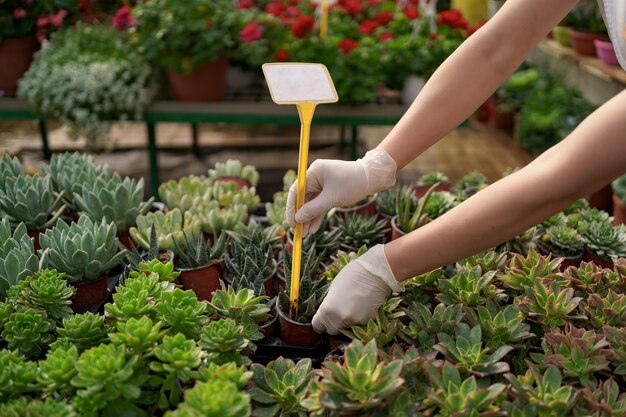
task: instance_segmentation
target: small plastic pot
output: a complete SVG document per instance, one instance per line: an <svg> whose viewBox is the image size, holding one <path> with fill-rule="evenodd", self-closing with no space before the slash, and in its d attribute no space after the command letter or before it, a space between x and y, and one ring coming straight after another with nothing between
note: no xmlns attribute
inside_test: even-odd
<svg viewBox="0 0 626 417"><path fill-rule="evenodd" d="M118 233L117 237L120 242L126 249L131 250L133 246L132 240L130 235L128 231L124 232Z"/></svg>
<svg viewBox="0 0 626 417"><path fill-rule="evenodd" d="M626 204L622 202L618 195L614 193L613 196L613 206L614 204L613 213L613 218L614 216L613 224L616 225L622 224L626 224Z"/></svg>
<svg viewBox="0 0 626 417"><path fill-rule="evenodd" d="M613 66L619 66L619 62L612 42L608 41L600 40L596 39L594 42L597 57L603 62L608 65Z"/></svg>
<svg viewBox="0 0 626 417"><path fill-rule="evenodd" d="M312 345L320 339L320 335L313 328L312 323L300 323L290 319L281 309L278 302L276 306L280 327L279 334L281 339L286 343L296 346L307 346Z"/></svg>
<svg viewBox="0 0 626 417"><path fill-rule="evenodd" d="M613 260L609 257L602 256L597 254L590 249L586 247L584 252L583 261L588 262L592 262L598 266L605 268L611 269L615 266Z"/></svg>
<svg viewBox="0 0 626 417"><path fill-rule="evenodd" d="M561 272L565 271L568 267L573 266L578 268L583 258L584 251L581 251L579 255L573 256L564 256L552 253L549 249L544 246L538 239L535 243L536 248L538 253L544 256L550 256L553 258L562 258L563 260L560 266Z"/></svg>
<svg viewBox="0 0 626 417"><path fill-rule="evenodd" d="M260 326L260 332L266 337L270 336L274 334L276 330L276 325L278 322L278 316L276 312L277 311L273 311L273 315L271 319L266 323Z"/></svg>
<svg viewBox="0 0 626 417"><path fill-rule="evenodd" d="M359 205L347 208L337 208L336 212L338 216L345 217L350 214L363 215L368 215L372 216L377 215L378 211L377 202L376 204L377 194L371 196L367 201Z"/></svg>
<svg viewBox="0 0 626 417"><path fill-rule="evenodd" d="M72 309L84 309L100 303L105 300L108 295L107 278L106 274L94 281L83 283L73 284L77 291L70 299Z"/></svg>
<svg viewBox="0 0 626 417"><path fill-rule="evenodd" d="M185 290L191 289L196 295L199 300L210 301L214 292L221 288L221 280L222 276L221 269L221 265L219 261L212 261L210 264L202 267L186 269L176 268L181 273L179 277Z"/></svg>
<svg viewBox="0 0 626 417"><path fill-rule="evenodd" d="M596 47L593 41L598 40L609 41L608 35L602 34L596 34L588 32L581 31L571 28L570 27L569 33L571 41L571 45L574 50L580 55L587 56L596 56Z"/></svg>
<svg viewBox="0 0 626 417"><path fill-rule="evenodd" d="M394 216L391 220L391 241L393 241L405 235L406 233L399 228L397 224L397 216Z"/></svg>

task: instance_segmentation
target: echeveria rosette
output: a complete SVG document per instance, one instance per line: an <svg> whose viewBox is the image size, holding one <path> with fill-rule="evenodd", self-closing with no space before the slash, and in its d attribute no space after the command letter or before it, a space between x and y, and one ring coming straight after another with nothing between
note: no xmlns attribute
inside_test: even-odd
<svg viewBox="0 0 626 417"><path fill-rule="evenodd" d="M150 237L151 229L154 228L156 233L158 250L174 250L175 246L173 242L176 241L180 247L185 247L184 235L191 237L200 233L201 229L201 223L189 212L182 213L180 209L173 209L166 213L160 212L149 213L136 217L137 226L129 228L129 233L134 241L145 249L150 249Z"/></svg>
<svg viewBox="0 0 626 417"><path fill-rule="evenodd" d="M0 188L3 187L6 178L11 177L15 177L22 176L26 175L22 166L18 158L9 156L6 152L0 160Z"/></svg>
<svg viewBox="0 0 626 417"><path fill-rule="evenodd" d="M107 223L105 219L98 223L93 221L83 214L78 221L69 225L60 219L55 226L40 236L41 253L46 253L49 257L49 266L66 274L67 281L73 284L97 280L120 263L125 254L125 250L120 250L119 242L116 237L117 229L114 223Z"/></svg>

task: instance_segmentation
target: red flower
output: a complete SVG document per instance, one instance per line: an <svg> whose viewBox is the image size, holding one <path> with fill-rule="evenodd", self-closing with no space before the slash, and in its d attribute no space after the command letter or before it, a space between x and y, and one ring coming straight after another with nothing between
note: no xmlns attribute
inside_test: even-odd
<svg viewBox="0 0 626 417"><path fill-rule="evenodd" d="M254 7L254 1L252 0L239 0L237 7L240 9L249 9Z"/></svg>
<svg viewBox="0 0 626 417"><path fill-rule="evenodd" d="M298 20L294 23L292 27L292 31L293 35L297 38L303 38L313 29L315 22L314 18L311 16L305 15L298 18Z"/></svg>
<svg viewBox="0 0 626 417"><path fill-rule="evenodd" d="M354 18L359 14L363 13L364 10L360 0L339 0L338 5L344 9L347 14Z"/></svg>
<svg viewBox="0 0 626 417"><path fill-rule="evenodd" d="M377 29L379 25L376 21L365 19L367 20L363 20L359 26L359 32L363 34L371 34Z"/></svg>
<svg viewBox="0 0 626 417"><path fill-rule="evenodd" d="M434 41L436 41L438 38L438 34L435 32L431 32L429 35L429 40Z"/></svg>
<svg viewBox="0 0 626 417"><path fill-rule="evenodd" d="M38 17L37 22L37 27L39 27L40 28L45 26L48 25L49 21L49 17L46 15L42 15Z"/></svg>
<svg viewBox="0 0 626 417"><path fill-rule="evenodd" d="M344 54L346 54L350 52L359 46L358 42L355 41L351 39L343 39L339 44L339 48L341 49Z"/></svg>
<svg viewBox="0 0 626 417"><path fill-rule="evenodd" d="M279 16L285 11L286 7L281 1L277 0L276 0L272 2L268 4L267 4L265 9L267 13L271 14L275 16Z"/></svg>
<svg viewBox="0 0 626 417"><path fill-rule="evenodd" d="M392 21L393 19L393 13L390 11L381 11L375 18L376 22L377 22L381 25L386 25Z"/></svg>
<svg viewBox="0 0 626 417"><path fill-rule="evenodd" d="M388 31L383 33L379 36L379 40L383 42L388 41L395 38L394 34L391 32Z"/></svg>
<svg viewBox="0 0 626 417"><path fill-rule="evenodd" d="M280 49L282 50L277 51L276 56L277 57L275 57L277 61L282 62L288 61L289 57L288 51L284 50Z"/></svg>
<svg viewBox="0 0 626 417"><path fill-rule="evenodd" d="M251 43L261 38L263 34L260 26L258 22L249 22L239 33L240 37L243 43Z"/></svg>
<svg viewBox="0 0 626 417"><path fill-rule="evenodd" d="M66 10L62 9L55 14L51 16L50 16L49 20L51 25L56 28L60 28L62 26L64 18L66 17L68 13Z"/></svg>
<svg viewBox="0 0 626 417"><path fill-rule="evenodd" d="M16 8L15 10L14 8L13 14L14 18L19 20L20 19L24 18L27 14L27 12L25 9L21 8Z"/></svg>
<svg viewBox="0 0 626 417"><path fill-rule="evenodd" d="M112 20L112 24L120 31L124 30L130 26L134 26L135 24L134 17L133 19L131 8L128 6L124 6L118 10Z"/></svg>
<svg viewBox="0 0 626 417"><path fill-rule="evenodd" d="M487 23L487 20L483 20L477 25L471 27L467 29L466 33L467 37L471 36L483 26Z"/></svg>
<svg viewBox="0 0 626 417"><path fill-rule="evenodd" d="M414 20L420 17L420 13L418 9L414 6L409 5L405 7L403 11L406 17L411 20Z"/></svg>
<svg viewBox="0 0 626 417"><path fill-rule="evenodd" d="M300 16L300 12L298 8L295 6L288 6L286 9L286 13L291 16L297 17Z"/></svg>
<svg viewBox="0 0 626 417"><path fill-rule="evenodd" d="M448 26L454 29L467 29L468 24L467 20L463 18L462 14L459 10L453 9L448 10L444 10L438 14L437 25L441 26L444 25Z"/></svg>
<svg viewBox="0 0 626 417"><path fill-rule="evenodd" d="M383 0L368 0L368 5L371 7L375 7L383 3Z"/></svg>

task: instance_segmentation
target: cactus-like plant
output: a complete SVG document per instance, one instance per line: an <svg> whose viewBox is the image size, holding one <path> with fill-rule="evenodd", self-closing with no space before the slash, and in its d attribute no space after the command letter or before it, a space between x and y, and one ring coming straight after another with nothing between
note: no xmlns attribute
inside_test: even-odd
<svg viewBox="0 0 626 417"><path fill-rule="evenodd" d="M204 205L193 206L188 213L192 214L193 219L197 221L201 230L206 234L218 235L224 231L233 230L241 223L245 222L248 216L247 208L243 205L237 205L227 208L220 208L219 203L215 201L211 201L208 205Z"/></svg>
<svg viewBox="0 0 626 417"><path fill-rule="evenodd" d="M64 221L60 219L53 228L40 235L40 243L42 250L47 251L49 266L66 274L65 279L71 283L76 283L96 280L100 278L107 272L120 263L126 252L119 250L119 242L116 237L116 225L103 220L98 223L82 214L78 221L69 225Z"/></svg>
<svg viewBox="0 0 626 417"><path fill-rule="evenodd" d="M582 303L585 307L585 311L590 319L591 325L597 329L601 329L605 325L617 327L626 327L626 295L617 293L610 289L607 296L603 297L598 294L592 294Z"/></svg>
<svg viewBox="0 0 626 417"><path fill-rule="evenodd" d="M429 219L433 220L439 217L444 214L448 211L455 207L456 203L456 199L451 193L447 192L433 192L424 207L424 211Z"/></svg>
<svg viewBox="0 0 626 417"><path fill-rule="evenodd" d="M598 222L588 223L584 222L579 225L578 230L582 237L586 246L598 255L608 257L622 257L626 256L626 233L621 229L613 226L607 222Z"/></svg>
<svg viewBox="0 0 626 417"><path fill-rule="evenodd" d="M115 223L118 233L125 232L136 223L136 218L147 213L151 206L153 198L143 202L144 190L144 182L143 178L137 181L128 177L123 179L116 173L111 177L97 177L93 184L83 185L81 192L74 195L74 202L77 209L89 216L93 221L98 222L104 219L109 223Z"/></svg>
<svg viewBox="0 0 626 417"><path fill-rule="evenodd" d="M437 295L437 300L446 304L462 303L468 306L473 307L484 304L488 300L500 301L507 298L503 291L495 286L492 282L496 274L494 270L484 274L479 266L476 266L471 269L463 269L458 271L458 274L447 280L439 280L439 287L442 293Z"/></svg>
<svg viewBox="0 0 626 417"><path fill-rule="evenodd" d="M386 363L378 359L376 343L372 341L365 345L357 340L346 347L343 364L327 362L321 372L322 378L313 380L310 387L311 395L301 403L311 412L310 416L330 416L334 417L349 414L356 415L360 414L367 415L375 410L383 409L388 406L391 398L401 390L404 381L400 376L402 369L402 360L396 360ZM357 385L352 381L359 381Z"/></svg>
<svg viewBox="0 0 626 417"><path fill-rule="evenodd" d="M165 413L165 417L190 417L194 416L213 417L249 417L251 414L250 395L244 391L239 390L235 384L229 381L213 380L199 383L185 393L185 401L180 404L177 410Z"/></svg>
<svg viewBox="0 0 626 417"><path fill-rule="evenodd" d="M387 216L392 217L396 215L398 207L407 205L415 209L417 205L417 202L414 196L414 193L412 188L408 186L396 186L378 193L377 198L377 204L381 213Z"/></svg>
<svg viewBox="0 0 626 417"><path fill-rule="evenodd" d="M455 333L456 326L460 323L464 316L463 307L461 304L455 304L448 306L442 303L437 305L432 313L425 305L419 303L413 303L408 307L402 309L410 321L407 326L403 329L399 335L400 338L422 350L430 350L436 342L436 334L445 333L452 335Z"/></svg>
<svg viewBox="0 0 626 417"><path fill-rule="evenodd" d="M575 256L580 255L584 247L584 242L576 230L565 225L555 225L548 228L542 236L541 239L541 244L545 246L550 252L557 256Z"/></svg>
<svg viewBox="0 0 626 417"><path fill-rule="evenodd" d="M184 212L190 209L195 205L202 204L211 199L212 195L212 188L207 178L193 175L181 178L177 181L171 180L161 184L158 189L159 197L169 209L173 209L177 208Z"/></svg>
<svg viewBox="0 0 626 417"><path fill-rule="evenodd" d="M373 318L363 325L355 325L348 329L342 331L343 334L354 340L358 340L364 343L367 343L373 340L379 348L383 348L393 342L401 327L401 323L395 319L389 319L384 309L381 307Z"/></svg>
<svg viewBox="0 0 626 417"><path fill-rule="evenodd" d="M433 185L439 183L445 183L449 181L449 179L444 173L437 171L432 171L434 172L429 172L421 176L417 181L417 186Z"/></svg>
<svg viewBox="0 0 626 417"><path fill-rule="evenodd" d="M587 316L573 314L582 300L582 297L574 297L574 291L570 288L561 288L556 281L549 283L538 279L533 288L525 288L525 296L520 302L520 309L529 317L538 320L541 324L550 329L560 327L573 320L584 320Z"/></svg>
<svg viewBox="0 0 626 417"><path fill-rule="evenodd" d="M552 259L549 257L545 257L539 254L532 248L525 256L520 254L514 254L509 263L505 269L505 274L498 279L504 284L504 286L516 291L523 291L527 288L532 288L538 279L558 279L560 275L559 269L563 259Z"/></svg>
<svg viewBox="0 0 626 417"><path fill-rule="evenodd" d="M19 398L25 395L36 395L41 389L36 382L38 371L36 362L25 361L23 357L13 350L3 349L0 352L0 404L9 400Z"/></svg>
<svg viewBox="0 0 626 417"><path fill-rule="evenodd" d="M377 244L383 243L387 229L387 223L383 220L379 220L374 216L351 214L347 214L346 217L337 217L337 227L340 231L340 242L348 247L358 248L364 245L371 248Z"/></svg>
<svg viewBox="0 0 626 417"><path fill-rule="evenodd" d="M562 332L551 332L545 334L541 345L543 350L543 354L535 353L530 353L531 358L537 363L546 366L555 366L560 369L565 377L577 379L583 386L594 388L598 385L594 373L609 369L609 344L604 336L593 331L586 331L568 324Z"/></svg>
<svg viewBox="0 0 626 417"><path fill-rule="evenodd" d="M486 387L480 387L473 375L464 380L456 367L446 362L441 369L437 369L431 364L427 365L427 372L433 388L425 400L425 405L433 412L437 409L440 416L482 415L483 412L486 416L491 411L495 411L500 408L498 398L506 390L506 385L501 383L492 384Z"/></svg>
<svg viewBox="0 0 626 417"><path fill-rule="evenodd" d="M367 246L362 246L355 252L351 252L347 253L341 250L336 253L332 258L332 262L327 269L325 273L326 278L330 282L338 275L340 271L352 261L363 255L367 250Z"/></svg>
<svg viewBox="0 0 626 417"><path fill-rule="evenodd" d="M70 384L76 373L75 364L79 357L79 351L75 345L69 346L61 346L51 349L47 354L45 360L39 361L39 372L37 376L37 381L42 387L44 392L49 395L57 394L65 396L73 393L74 387Z"/></svg>
<svg viewBox="0 0 626 417"><path fill-rule="evenodd" d="M240 354L246 349L252 349L253 347L250 340L246 338L246 332L243 325L238 324L234 319L225 318L210 322L202 330L198 343L201 348L205 350L207 361L219 364L217 365L233 362L239 365L245 365L249 363L250 359Z"/></svg>
<svg viewBox="0 0 626 417"><path fill-rule="evenodd" d="M258 235L252 237L252 240L243 244L235 240L231 242L229 252L225 259L225 278L232 282L244 280L255 282L259 281L262 282L271 275L275 267L275 262L273 258L273 251L271 246L262 244ZM237 282L236 285L241 286L242 282ZM256 289L255 293L260 294Z"/></svg>
<svg viewBox="0 0 626 417"><path fill-rule="evenodd" d="M176 288L171 291L163 291L156 305L156 310L158 314L158 319L164 322L170 335L175 335L181 333L190 339L197 339L202 327L207 321L207 311L208 305L198 300L194 292L191 290L184 291Z"/></svg>
<svg viewBox="0 0 626 417"><path fill-rule="evenodd" d="M43 312L27 307L20 306L10 315L0 336L5 340L9 349L14 350L25 356L30 358L39 356L54 339L52 332L54 328L54 324Z"/></svg>
<svg viewBox="0 0 626 417"><path fill-rule="evenodd" d="M227 179L223 177L233 177L240 178L247 181L251 186L255 186L258 184L259 174L255 167L250 165L243 166L241 162L237 160L232 160L230 159L225 162L217 162L214 168L208 170L208 178L213 183L225 180Z"/></svg>
<svg viewBox="0 0 626 417"><path fill-rule="evenodd" d="M58 194L54 191L50 177L30 176L20 176L18 177L7 177L4 183L0 188L0 211L4 212L6 216L13 225L23 222L29 231L39 231L47 228L56 222L65 209L63 202L63 192Z"/></svg>
<svg viewBox="0 0 626 417"><path fill-rule="evenodd" d="M183 247L179 246L178 242L174 241L175 252L178 254L178 268L196 268L208 265L212 262L222 260L226 245L226 236L222 233L213 244L204 239L204 235L200 234L190 237L183 233L184 243Z"/></svg>
<svg viewBox="0 0 626 417"><path fill-rule="evenodd" d="M336 252L342 237L342 232L340 228L334 228L328 231L328 224L333 215L332 211L325 216L324 216L317 231L306 236L303 240L302 247L305 252L310 250L314 247L318 254L324 259L331 254ZM288 235L290 240L292 235Z"/></svg>
<svg viewBox="0 0 626 417"><path fill-rule="evenodd" d="M414 199L408 198L401 198L401 193L398 197L396 211L396 225L403 233L409 233L427 224L430 220L426 212L425 208L429 201L436 187L435 183L417 202L417 206L416 208Z"/></svg>
<svg viewBox="0 0 626 417"><path fill-rule="evenodd" d="M136 217L137 226L129 228L129 233L135 242L145 249L150 249L150 236L153 228L155 231L159 250L175 250L174 242L177 242L179 246L184 247L184 234L190 236L194 236L200 233L201 229L201 222L188 212L183 213L178 209L173 209L166 213L160 212L149 213Z"/></svg>
<svg viewBox="0 0 626 417"><path fill-rule="evenodd" d="M513 350L513 347L506 345L501 346L490 353L491 349L482 346L482 332L480 326L475 326L471 329L466 323L458 323L456 330L455 339L446 333L442 333L438 334L439 343L433 346L434 349L441 353L449 360L456 364L457 368L464 372L469 372L479 377L504 373L510 370L508 363L501 361L507 354Z"/></svg>
<svg viewBox="0 0 626 417"><path fill-rule="evenodd" d="M212 193L213 199L219 203L220 207L229 208L240 205L245 206L248 213L252 212L260 203L260 197L257 195L255 187L244 187L239 190L235 183L229 182L217 183L213 186Z"/></svg>
<svg viewBox="0 0 626 417"><path fill-rule="evenodd" d="M258 245L260 245L263 250L268 250L266 248L277 249L281 246L282 242L281 236L279 230L279 226L273 226L265 227L260 223L253 219L251 219L248 224L239 223L233 231L227 231L227 235L234 241L245 246L253 242Z"/></svg>
<svg viewBox="0 0 626 417"><path fill-rule="evenodd" d="M259 364L253 364L251 368L255 385L249 392L252 400L256 405L255 414L270 417L280 416L285 417L295 416L306 417L306 410L300 403L306 398L308 385L313 375L311 368L311 359L302 359L296 364L291 360L280 357L265 367Z"/></svg>
<svg viewBox="0 0 626 417"><path fill-rule="evenodd" d="M22 176L26 175L22 166L18 158L16 157L11 157L8 153L4 153L4 154L0 160L0 187L1 189L4 185L6 178L11 177L15 177Z"/></svg>
<svg viewBox="0 0 626 417"><path fill-rule="evenodd" d="M484 342L487 347L493 350L497 349L505 345L513 346L535 336L529 332L530 326L522 321L524 317L517 305L508 305L504 309L489 301L486 306L477 306L477 314L472 310L467 311L467 320L472 326L479 325L481 328Z"/></svg>
<svg viewBox="0 0 626 417"><path fill-rule="evenodd" d="M89 312L73 315L64 319L62 325L56 329L61 339L76 347L79 353L103 343L107 340L107 334L111 328L105 321L103 316Z"/></svg>

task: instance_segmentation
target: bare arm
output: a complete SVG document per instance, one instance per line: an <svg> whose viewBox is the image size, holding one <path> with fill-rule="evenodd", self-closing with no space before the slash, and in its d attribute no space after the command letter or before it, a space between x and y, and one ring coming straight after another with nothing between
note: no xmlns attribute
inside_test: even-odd
<svg viewBox="0 0 626 417"><path fill-rule="evenodd" d="M507 79L527 56L532 49L567 13L576 4L578 0L509 0L497 15L465 42L437 70L404 116L380 145L396 162L399 170L465 120Z"/></svg>
<svg viewBox="0 0 626 417"><path fill-rule="evenodd" d="M523 169L493 184L431 223L385 246L385 253L396 279L402 280L453 262L494 246L537 224L557 212L566 208L577 199L586 196L626 172L626 90L600 108L588 118L566 139L553 147Z"/></svg>

